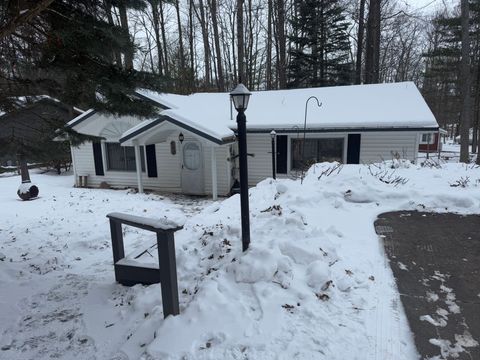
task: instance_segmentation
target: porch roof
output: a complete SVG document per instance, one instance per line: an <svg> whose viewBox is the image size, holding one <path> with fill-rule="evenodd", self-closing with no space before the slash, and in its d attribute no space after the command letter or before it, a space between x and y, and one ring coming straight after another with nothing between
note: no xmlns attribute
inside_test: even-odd
<svg viewBox="0 0 480 360"><path fill-rule="evenodd" d="M133 145L134 142L140 145L146 145L165 141L172 133L184 130L193 134L199 136L208 141L219 145L233 142L235 137L233 131L229 129L229 131L223 134L219 134L211 131L196 124L191 124L188 119L179 120L167 115L160 115L157 119L146 120L123 133L119 141L122 145L126 146Z"/></svg>

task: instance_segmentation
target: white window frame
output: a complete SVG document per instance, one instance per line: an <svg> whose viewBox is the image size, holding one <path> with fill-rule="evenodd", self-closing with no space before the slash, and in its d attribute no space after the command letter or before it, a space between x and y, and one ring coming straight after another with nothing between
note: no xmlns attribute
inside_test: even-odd
<svg viewBox="0 0 480 360"><path fill-rule="evenodd" d="M107 147L107 143L118 143L118 141L107 140L103 140L101 141L102 153L102 157L103 163L104 173L111 172L116 172L133 173L137 171L135 170L121 170L109 169L108 166ZM142 173L146 173L147 168L146 159L146 153L145 146L141 145L141 152L143 149L143 166L141 171Z"/></svg>
<svg viewBox="0 0 480 360"><path fill-rule="evenodd" d="M435 138L434 133L421 133L420 136L420 144L424 145L428 144L431 145L435 144ZM423 140L424 136L428 136L428 139L430 140Z"/></svg>

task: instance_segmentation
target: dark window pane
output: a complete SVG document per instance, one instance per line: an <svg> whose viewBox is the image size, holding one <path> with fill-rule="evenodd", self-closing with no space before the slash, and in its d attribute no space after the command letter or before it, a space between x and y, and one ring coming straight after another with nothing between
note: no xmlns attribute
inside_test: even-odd
<svg viewBox="0 0 480 360"><path fill-rule="evenodd" d="M343 138L333 138L329 139L318 139L318 145L317 162L331 162L335 161L342 162L343 156L342 157L343 151Z"/></svg>
<svg viewBox="0 0 480 360"><path fill-rule="evenodd" d="M108 170L124 170L125 166L125 157L124 150L120 145L119 143L106 143L107 157L107 162Z"/></svg>
<svg viewBox="0 0 480 360"><path fill-rule="evenodd" d="M135 154L134 147L129 147L131 146L124 147L117 143L106 143L107 157L107 162L108 170L131 171L136 171ZM142 171L145 171L145 162L144 147L141 145L140 150Z"/></svg>
<svg viewBox="0 0 480 360"><path fill-rule="evenodd" d="M124 147L126 156L126 170L129 171L134 171L136 170L135 155L134 147Z"/></svg>
<svg viewBox="0 0 480 360"><path fill-rule="evenodd" d="M343 156L343 138L325 138L323 139L306 139L304 144L304 139L292 139L291 150L292 169L303 169L314 163L321 162L330 162L335 161L342 162Z"/></svg>

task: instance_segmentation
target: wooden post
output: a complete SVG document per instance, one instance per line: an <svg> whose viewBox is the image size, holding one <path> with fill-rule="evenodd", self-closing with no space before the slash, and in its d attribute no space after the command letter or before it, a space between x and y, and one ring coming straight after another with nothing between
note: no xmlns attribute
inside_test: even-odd
<svg viewBox="0 0 480 360"><path fill-rule="evenodd" d="M122 228L122 223L114 219L110 218L110 226L112 243L112 247L114 264L121 259L125 258L124 250L124 246Z"/></svg>
<svg viewBox="0 0 480 360"><path fill-rule="evenodd" d="M143 188L142 177L142 167L141 160L140 147L137 143L134 146L135 154L136 172L137 178L138 190L139 194L144 192Z"/></svg>
<svg viewBox="0 0 480 360"><path fill-rule="evenodd" d="M177 278L175 252L174 233L183 227L180 225L164 228L163 224L158 224L157 220L119 213L111 213L106 216L110 219L110 225L115 274L116 281L127 286L132 286L139 283L147 285L161 282L161 289L164 317L179 314L179 302ZM155 232L157 236L158 254L159 266L145 266L130 259L125 259L124 247L122 229L122 224L139 228L146 230Z"/></svg>
<svg viewBox="0 0 480 360"><path fill-rule="evenodd" d="M218 191L217 174L216 159L215 146L211 146L211 162L212 182L212 196L213 200L217 200L218 198Z"/></svg>
<svg viewBox="0 0 480 360"><path fill-rule="evenodd" d="M179 310L178 287L177 281L176 262L175 252L174 235L174 231L162 231L157 233L158 255L159 259L161 288L164 317L171 315L178 315L180 311Z"/></svg>

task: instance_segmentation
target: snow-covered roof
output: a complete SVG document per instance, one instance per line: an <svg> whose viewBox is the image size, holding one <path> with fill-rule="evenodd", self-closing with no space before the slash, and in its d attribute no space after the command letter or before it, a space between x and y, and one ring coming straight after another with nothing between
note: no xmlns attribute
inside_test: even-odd
<svg viewBox="0 0 480 360"><path fill-rule="evenodd" d="M422 96L413 82L330 87L265 91L253 91L246 114L248 130L285 130L303 128L305 117L305 103L309 97L314 96L323 104L319 108L314 100L308 104L307 128L320 130L337 129L432 128L438 128L438 124ZM178 121L188 123L220 138L230 136L236 127L236 110L232 108L229 93L196 93L188 96L171 94L162 94L140 89L140 94L168 108L161 114Z"/></svg>
<svg viewBox="0 0 480 360"><path fill-rule="evenodd" d="M247 130L251 132L270 132L273 128L278 132L298 131L304 127L306 101L313 96L319 100L321 107L317 106L316 101L309 101L306 125L308 130L329 131L409 129L413 130L438 129L438 124L422 96L413 82L329 87L264 91L253 91L246 114L247 118ZM182 127L210 140L219 143L230 141L236 128L236 111L231 103L229 93L197 93L189 95L181 95L155 92L148 90L138 90L137 94L158 104L162 110L158 118L143 121L125 132L121 138L121 143L131 140L149 131L154 131L166 122ZM89 110L68 123L67 127L73 127L95 114L93 110Z"/></svg>
<svg viewBox="0 0 480 360"><path fill-rule="evenodd" d="M89 117L95 114L95 110L94 109L90 109L88 110L87 110L82 113L68 122L65 126L68 128L72 128L76 125L83 121Z"/></svg>

